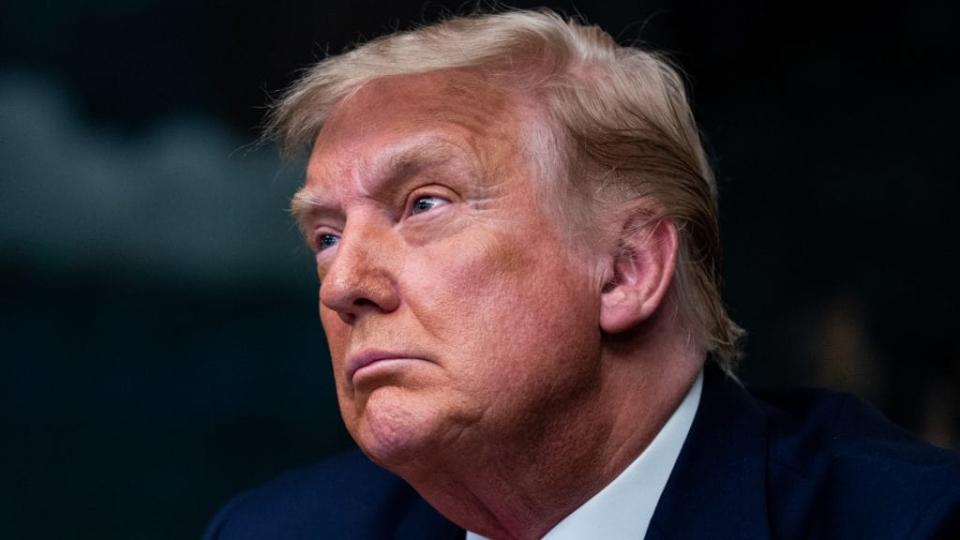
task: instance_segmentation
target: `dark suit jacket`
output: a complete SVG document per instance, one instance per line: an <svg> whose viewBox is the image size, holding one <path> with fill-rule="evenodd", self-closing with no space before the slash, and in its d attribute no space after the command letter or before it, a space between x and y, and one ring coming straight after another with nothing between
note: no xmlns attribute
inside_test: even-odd
<svg viewBox="0 0 960 540"><path fill-rule="evenodd" d="M651 521L646 539L883 539L960 538L960 457L917 441L859 400L847 395L812 390L751 394L716 368L707 367L700 405L690 432ZM231 501L214 519L207 531L206 539L369 539L392 538L427 539L463 539L464 532L433 510L407 484L354 451L317 466L289 474Z"/></svg>

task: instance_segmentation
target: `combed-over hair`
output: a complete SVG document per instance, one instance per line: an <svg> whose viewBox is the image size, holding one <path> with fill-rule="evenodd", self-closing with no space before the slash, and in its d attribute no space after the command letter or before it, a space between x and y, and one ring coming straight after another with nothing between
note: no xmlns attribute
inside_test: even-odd
<svg viewBox="0 0 960 540"><path fill-rule="evenodd" d="M638 201L655 201L657 215L644 218L673 220L679 232L678 262L670 292L695 344L710 354L729 372L738 357L737 341L743 332L728 316L721 300L719 267L720 249L716 185L687 99L682 78L662 55L633 46L622 47L602 29L566 19L549 10L517 11L452 18L432 25L375 39L343 54L326 58L308 70L274 106L268 119L267 133L275 137L285 153L309 147L336 105L368 82L385 77L454 69L476 70L493 79L509 82L508 88L543 99L551 124L560 131L552 135L554 164L540 164L541 175L558 178L547 182L573 182L571 191L589 196L588 207L618 214ZM542 169L556 166L559 170L548 176Z"/></svg>

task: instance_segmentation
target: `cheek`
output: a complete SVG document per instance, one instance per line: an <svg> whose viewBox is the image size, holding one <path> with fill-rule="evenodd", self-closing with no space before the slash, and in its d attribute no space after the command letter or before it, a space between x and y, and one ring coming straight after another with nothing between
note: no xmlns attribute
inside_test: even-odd
<svg viewBox="0 0 960 540"><path fill-rule="evenodd" d="M461 238L455 243L425 249L408 258L404 270L406 287L403 296L427 330L446 340L479 335L481 321L488 322L494 312L502 310L516 301L518 292L525 288L523 282L530 273L535 261L511 246L510 242L489 237Z"/></svg>
<svg viewBox="0 0 960 540"><path fill-rule="evenodd" d="M527 357L553 354L555 348L566 348L570 354L588 345L599 335L597 320L598 307L590 303L589 280L577 273L570 261L559 254L563 246L544 235L533 235L533 240L512 235L459 244L455 253L432 253L411 263L408 274L415 277L410 288L418 291L408 297L421 324L434 335L442 337L453 349L470 352L462 356L472 362L459 368L498 377L515 375L521 379L537 369L536 359ZM430 302L417 302L428 297Z"/></svg>

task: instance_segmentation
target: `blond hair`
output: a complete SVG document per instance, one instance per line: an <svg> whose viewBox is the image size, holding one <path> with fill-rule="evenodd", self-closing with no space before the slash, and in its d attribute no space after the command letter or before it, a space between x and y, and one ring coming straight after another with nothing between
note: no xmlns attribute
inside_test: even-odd
<svg viewBox="0 0 960 540"><path fill-rule="evenodd" d="M621 46L600 28L565 19L550 10L505 12L453 18L415 30L380 37L343 54L321 60L294 83L272 109L267 128L286 152L310 146L335 105L370 81L384 77L456 69L476 69L488 76L507 78L511 88L520 88L544 99L554 129L552 163L540 164L541 176L545 167L566 169L554 175L569 179L575 192L588 195L594 208L630 207L630 201L654 200L658 209L656 218L674 221L679 231L678 263L671 290L678 311L697 346L711 354L729 372L738 356L737 341L743 331L729 318L721 301L719 266L720 249L716 186L679 73L659 54L634 47Z"/></svg>

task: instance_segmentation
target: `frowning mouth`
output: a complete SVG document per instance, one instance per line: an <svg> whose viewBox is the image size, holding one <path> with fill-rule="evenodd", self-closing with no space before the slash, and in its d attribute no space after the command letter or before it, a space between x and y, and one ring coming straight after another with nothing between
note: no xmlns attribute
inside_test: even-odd
<svg viewBox="0 0 960 540"><path fill-rule="evenodd" d="M397 362L408 361L425 361L425 359L408 353L375 349L367 349L348 357L346 364L346 381L352 383L359 372L363 370L369 370L380 365L393 364Z"/></svg>

